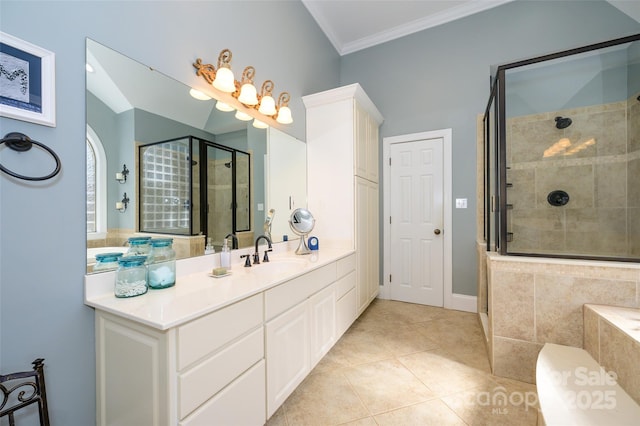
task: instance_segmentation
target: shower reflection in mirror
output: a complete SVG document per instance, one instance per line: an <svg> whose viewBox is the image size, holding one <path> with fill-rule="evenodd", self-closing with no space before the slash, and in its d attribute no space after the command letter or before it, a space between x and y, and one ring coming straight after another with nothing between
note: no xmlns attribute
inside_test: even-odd
<svg viewBox="0 0 640 426"><path fill-rule="evenodd" d="M250 154L242 151L192 136L180 138L139 146L139 175L140 189L139 220L141 232L159 233L179 235L206 235L219 250L226 234L249 231L251 227L250 206Z"/></svg>

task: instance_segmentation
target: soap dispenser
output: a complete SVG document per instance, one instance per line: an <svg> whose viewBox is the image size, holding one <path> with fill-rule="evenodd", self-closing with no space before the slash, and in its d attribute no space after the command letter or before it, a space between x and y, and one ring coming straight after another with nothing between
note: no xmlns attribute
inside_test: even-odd
<svg viewBox="0 0 640 426"><path fill-rule="evenodd" d="M228 239L224 238L222 250L220 256L221 267L224 268L230 269L231 268L231 264L230 257L231 257L230 250L228 244Z"/></svg>

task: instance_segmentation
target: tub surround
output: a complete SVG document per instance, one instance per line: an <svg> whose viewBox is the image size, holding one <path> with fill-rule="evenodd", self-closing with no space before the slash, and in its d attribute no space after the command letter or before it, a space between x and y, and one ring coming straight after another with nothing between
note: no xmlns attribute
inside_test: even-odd
<svg viewBox="0 0 640 426"><path fill-rule="evenodd" d="M590 303L635 308L640 307L640 265L632 263L533 258L514 256L502 256L490 251L486 256L488 299L488 330L487 339L490 364L495 375L535 383L535 367L538 354L545 342L583 348L583 305Z"/></svg>
<svg viewBox="0 0 640 426"><path fill-rule="evenodd" d="M640 347L640 309L636 309L602 305L586 304L584 308L584 349L607 371L616 372L618 384L640 405Z"/></svg>

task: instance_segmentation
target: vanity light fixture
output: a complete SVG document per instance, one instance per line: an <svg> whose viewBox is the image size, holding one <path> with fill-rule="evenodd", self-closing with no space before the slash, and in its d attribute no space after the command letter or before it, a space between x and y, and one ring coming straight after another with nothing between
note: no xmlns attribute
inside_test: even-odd
<svg viewBox="0 0 640 426"><path fill-rule="evenodd" d="M116 175L116 180L121 183L125 183L127 179L127 175L129 174L129 170L127 168L126 164L123 164L123 168L121 172L117 172Z"/></svg>
<svg viewBox="0 0 640 426"><path fill-rule="evenodd" d="M124 213L127 209L128 204L130 200L129 199L127 196L126 192L125 192L121 201L120 202L116 202L116 210L121 211L119 212Z"/></svg>
<svg viewBox="0 0 640 426"><path fill-rule="evenodd" d="M213 99L212 98L200 91L195 89L191 88L189 92L192 97L198 100L207 101L211 99Z"/></svg>
<svg viewBox="0 0 640 426"><path fill-rule="evenodd" d="M287 104L290 100L290 96L288 92L284 92L279 95L278 101L276 121L282 124L289 124L293 122L291 111Z"/></svg>
<svg viewBox="0 0 640 426"><path fill-rule="evenodd" d="M224 112L230 112L236 110L233 107L223 102L219 101L217 101L216 104L216 109L217 109Z"/></svg>
<svg viewBox="0 0 640 426"><path fill-rule="evenodd" d="M257 97L257 91L253 83L253 78L255 75L255 68L251 66L247 66L243 72L240 91L238 96L238 100L242 103L246 105L252 106L256 105L260 102Z"/></svg>
<svg viewBox="0 0 640 426"><path fill-rule="evenodd" d="M254 118L243 112L238 110L235 115L235 118L242 121L249 121Z"/></svg>
<svg viewBox="0 0 640 426"><path fill-rule="evenodd" d="M269 80L264 81L259 94L254 83L254 79L256 71L253 66L246 66L239 81L234 80L231 68L231 59L232 55L230 49L224 49L219 54L217 66L203 63L201 58L197 58L193 65L196 70L196 75L201 76L216 89L221 92L220 98L215 107L222 111L229 111L238 110L236 118L247 121L257 116L253 114L248 114L245 110L255 110L265 117L257 117L257 121L267 126L271 123L289 124L293 122L291 111L289 107L290 95L286 91L280 94L277 104L272 94L274 87L273 81Z"/></svg>
<svg viewBox="0 0 640 426"><path fill-rule="evenodd" d="M236 90L234 76L231 70L231 62L232 54L229 49L225 49L220 52L218 59L218 68L215 74L215 77L212 84L216 89L226 93L231 93Z"/></svg>
<svg viewBox="0 0 640 426"><path fill-rule="evenodd" d="M272 96L272 92L274 87L274 83L270 80L266 80L263 84L261 90L260 98L260 102L258 110L262 115L272 116L276 114L275 101Z"/></svg>
<svg viewBox="0 0 640 426"><path fill-rule="evenodd" d="M269 127L267 124L257 119L254 119L253 123L253 127L260 129L265 129Z"/></svg>

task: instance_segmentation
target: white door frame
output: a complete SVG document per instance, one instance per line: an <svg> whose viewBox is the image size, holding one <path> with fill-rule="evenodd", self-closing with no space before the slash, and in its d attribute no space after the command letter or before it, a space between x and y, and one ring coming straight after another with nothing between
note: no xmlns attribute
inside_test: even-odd
<svg viewBox="0 0 640 426"><path fill-rule="evenodd" d="M443 138L443 204L444 208L443 217L444 240L443 251L443 302L444 308L455 309L454 305L452 283L452 149L452 129L445 129L383 138L383 232L384 240L383 263L383 278L379 293L381 298L390 299L389 278L391 269L390 254L390 229L389 218L391 210L390 205L390 175L388 168L391 144L439 138Z"/></svg>

